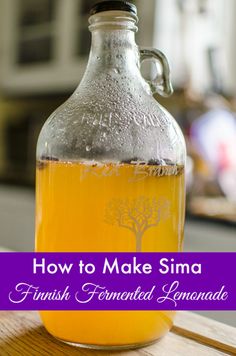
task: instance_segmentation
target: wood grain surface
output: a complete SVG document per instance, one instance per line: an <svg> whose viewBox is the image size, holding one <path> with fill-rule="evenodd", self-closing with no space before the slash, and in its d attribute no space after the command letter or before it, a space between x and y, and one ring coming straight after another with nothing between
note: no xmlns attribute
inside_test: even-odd
<svg viewBox="0 0 236 356"><path fill-rule="evenodd" d="M72 356L76 355L87 356L183 356L199 356L236 355L236 329L203 317L191 313L183 312L178 313L175 324L171 332L165 337L153 345L142 349L122 352L109 352L91 351L84 349L80 349L65 344L51 337L43 327L37 313L33 312L0 312L0 356L47 356L68 355Z"/></svg>

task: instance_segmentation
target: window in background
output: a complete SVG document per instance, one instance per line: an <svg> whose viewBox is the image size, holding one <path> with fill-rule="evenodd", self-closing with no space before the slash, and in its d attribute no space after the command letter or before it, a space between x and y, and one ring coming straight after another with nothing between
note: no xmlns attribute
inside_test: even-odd
<svg viewBox="0 0 236 356"><path fill-rule="evenodd" d="M71 92L76 86L84 73L91 42L91 35L88 29L88 20L90 7L98 0L0 0L0 23L5 30L0 32L0 50L1 54L0 77L0 90L17 95L32 94L60 93ZM149 6L142 0L133 1L138 7L140 16L138 41L152 47L155 8L156 0L149 0Z"/></svg>
<svg viewBox="0 0 236 356"><path fill-rule="evenodd" d="M55 35L54 24L55 4L55 0L41 0L33 3L31 0L19 0L18 27L18 34L16 38L16 64L22 65L38 63L51 61L53 58L53 40Z"/></svg>

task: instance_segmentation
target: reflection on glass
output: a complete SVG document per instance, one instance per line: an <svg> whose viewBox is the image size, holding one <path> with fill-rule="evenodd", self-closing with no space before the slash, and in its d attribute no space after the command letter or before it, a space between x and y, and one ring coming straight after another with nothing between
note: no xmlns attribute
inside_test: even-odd
<svg viewBox="0 0 236 356"><path fill-rule="evenodd" d="M91 37L88 28L88 23L89 13L91 8L94 4L98 2L97 0L83 0L78 2L78 19L79 17L78 26L78 39L76 44L75 53L76 56L85 56L89 54L90 47L91 43Z"/></svg>
<svg viewBox="0 0 236 356"><path fill-rule="evenodd" d="M88 22L89 14L91 9L94 4L98 3L98 0L82 0L78 1L78 8L79 12L78 15L79 19L78 24L79 22L78 29L78 38L75 53L76 56L85 56L89 54L89 52L91 44L91 37L88 28ZM135 0L131 1L130 2L135 4Z"/></svg>

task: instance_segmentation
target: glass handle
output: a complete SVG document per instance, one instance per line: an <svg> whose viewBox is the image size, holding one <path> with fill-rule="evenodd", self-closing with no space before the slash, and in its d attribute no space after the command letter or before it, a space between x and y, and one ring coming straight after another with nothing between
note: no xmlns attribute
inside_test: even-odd
<svg viewBox="0 0 236 356"><path fill-rule="evenodd" d="M170 69L168 61L165 55L159 50L151 48L149 49L144 48L140 48L140 61L141 63L146 60L150 60L154 62L157 68L161 63L162 70L162 74L160 77L159 73L153 80L147 81L150 86L153 93L153 94L157 93L162 96L164 97L168 97L172 95L173 93L173 89L170 78Z"/></svg>

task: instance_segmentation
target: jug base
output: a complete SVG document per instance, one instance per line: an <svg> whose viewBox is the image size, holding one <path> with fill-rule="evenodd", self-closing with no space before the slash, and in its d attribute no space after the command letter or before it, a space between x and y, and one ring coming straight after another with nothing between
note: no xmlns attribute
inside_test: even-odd
<svg viewBox="0 0 236 356"><path fill-rule="evenodd" d="M70 342L59 338L56 338L57 340L70 346L76 347L79 348L94 350L107 351L114 351L131 350L138 349L150 346L158 342L161 339L157 339L149 342L144 343L140 343L123 345L106 345L86 344L74 342Z"/></svg>

